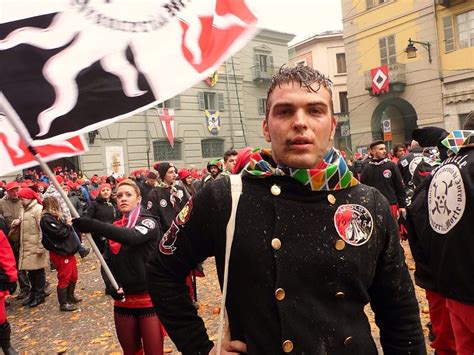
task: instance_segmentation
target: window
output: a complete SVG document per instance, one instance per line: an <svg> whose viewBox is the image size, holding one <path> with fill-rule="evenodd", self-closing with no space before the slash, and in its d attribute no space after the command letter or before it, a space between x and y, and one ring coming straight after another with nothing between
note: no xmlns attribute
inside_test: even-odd
<svg viewBox="0 0 474 355"><path fill-rule="evenodd" d="M205 139L201 141L202 157L205 158L216 158L223 157L224 153L224 141L219 139Z"/></svg>
<svg viewBox="0 0 474 355"><path fill-rule="evenodd" d="M456 22L458 33L458 44L459 48L465 48L469 47L474 46L474 10L472 10L467 12L460 14L456 16Z"/></svg>
<svg viewBox="0 0 474 355"><path fill-rule="evenodd" d="M369 9L371 8L387 2L390 0L366 0L367 9Z"/></svg>
<svg viewBox="0 0 474 355"><path fill-rule="evenodd" d="M382 65L387 64L392 64L396 63L396 57L395 44L394 35L390 35L390 36L380 38L379 41L380 50L381 62Z"/></svg>
<svg viewBox="0 0 474 355"><path fill-rule="evenodd" d="M347 93L348 92L339 92L340 114L348 114L349 112Z"/></svg>
<svg viewBox="0 0 474 355"><path fill-rule="evenodd" d="M266 109L267 99L263 97L259 98L258 99L258 114L261 115L265 115L266 113Z"/></svg>
<svg viewBox="0 0 474 355"><path fill-rule="evenodd" d="M273 72L273 57L270 55L266 54L256 53L255 56L255 67L256 67L258 71L267 73L268 72Z"/></svg>
<svg viewBox="0 0 474 355"><path fill-rule="evenodd" d="M460 129L463 129L465 123L467 119L468 113L462 113L464 114L459 114Z"/></svg>
<svg viewBox="0 0 474 355"><path fill-rule="evenodd" d="M337 72L338 74L342 73L346 73L346 60L345 53L338 53L336 54L337 68Z"/></svg>
<svg viewBox="0 0 474 355"><path fill-rule="evenodd" d="M181 149L182 143L179 141L174 140L174 148L172 148L167 140L158 140L153 142L153 152L155 161L165 161L182 160L182 147Z"/></svg>
<svg viewBox="0 0 474 355"><path fill-rule="evenodd" d="M225 107L224 96L222 93L206 92L199 92L198 97L199 109L202 110L213 110L224 111Z"/></svg>
<svg viewBox="0 0 474 355"><path fill-rule="evenodd" d="M157 107L158 108L181 109L180 97L179 95L175 97L158 104Z"/></svg>
<svg viewBox="0 0 474 355"><path fill-rule="evenodd" d="M444 42L445 52L449 52L455 50L454 37L454 33L452 21L452 17L450 16L445 16L447 17L443 17L442 22L443 22Z"/></svg>

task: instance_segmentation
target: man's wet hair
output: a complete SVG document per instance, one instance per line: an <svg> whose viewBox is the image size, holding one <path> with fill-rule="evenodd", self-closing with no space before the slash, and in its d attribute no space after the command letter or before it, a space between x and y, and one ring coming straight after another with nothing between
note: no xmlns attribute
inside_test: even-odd
<svg viewBox="0 0 474 355"><path fill-rule="evenodd" d="M317 93L320 89L322 85L330 94L330 105L331 115L334 115L334 108L332 96L332 88L333 84L331 80L317 70L306 66L300 66L292 67L284 65L280 68L278 72L273 75L272 80L267 93L266 112L266 118L268 118L270 107L270 96L276 87L280 87L281 89L282 84L286 84L291 82L296 83L305 88L310 92Z"/></svg>

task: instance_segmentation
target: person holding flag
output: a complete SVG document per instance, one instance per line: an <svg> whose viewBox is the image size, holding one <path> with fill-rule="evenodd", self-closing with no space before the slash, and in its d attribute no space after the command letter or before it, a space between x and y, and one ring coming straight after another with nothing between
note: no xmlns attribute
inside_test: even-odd
<svg viewBox="0 0 474 355"><path fill-rule="evenodd" d="M87 217L73 219L73 225L82 232L96 233L109 240L105 250L104 257L117 281L120 286L120 290L112 290L111 295L114 299L114 317L117 336L125 355L136 354L143 350L147 354L163 354L163 343L164 331L152 305L145 281L145 262L155 248L160 232L159 224L141 205L140 190L133 180L125 179L117 185L117 201L118 207L123 217L112 224Z"/></svg>

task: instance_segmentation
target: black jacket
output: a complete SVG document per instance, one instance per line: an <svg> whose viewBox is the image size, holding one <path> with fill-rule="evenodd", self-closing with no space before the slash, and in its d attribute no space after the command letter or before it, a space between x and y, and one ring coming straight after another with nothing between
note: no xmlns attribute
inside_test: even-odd
<svg viewBox="0 0 474 355"><path fill-rule="evenodd" d="M409 210L409 215L415 228L409 235L410 245L416 245L413 255L417 264L416 282L422 287L437 291L447 298L453 299L463 303L474 305L474 240L474 147L464 148L457 154L443 161L439 167L424 182L415 196Z"/></svg>
<svg viewBox="0 0 474 355"><path fill-rule="evenodd" d="M376 348L364 310L365 305L370 302L381 334L381 341L385 354L426 354L417 302L399 241L397 225L384 198L376 189L361 185L331 193L337 202L331 206L329 192L310 192L303 185L288 177L273 177L263 179L243 178L243 190L237 210L236 227L230 262L227 305L232 339L246 342L248 354L281 354L284 340L292 340L294 348L291 354L377 354ZM148 263L147 274L148 285L155 308L170 337L183 354L207 354L213 345L209 339L203 322L192 305L185 283L186 276L200 262L211 256L215 256L219 279L222 285L224 262L226 229L231 207L229 178L225 177L207 185L194 196L176 218L170 230L165 233ZM368 230L358 247L345 242L341 251L336 249L342 242L336 224L350 235L360 237ZM281 195L273 196L270 192L273 183L281 186Z"/></svg>
<svg viewBox="0 0 474 355"><path fill-rule="evenodd" d="M172 196L170 192L170 188L160 187L154 188L148 195L146 208L153 216L157 216L159 221L160 225L162 231L167 231L171 225L172 221L185 205L188 200L187 195L182 187L175 185L177 197Z"/></svg>
<svg viewBox="0 0 474 355"><path fill-rule="evenodd" d="M406 194L401 175L399 170L396 164L386 159L382 160L372 160L364 166L360 179L362 183L375 188L381 192L387 199L391 205L398 204L399 208L403 208L406 207Z"/></svg>
<svg viewBox="0 0 474 355"><path fill-rule="evenodd" d="M120 211L117 209L116 202L112 199L108 202L103 199L99 197L93 202L92 207L88 208L86 215L90 218L95 219L104 222L111 223L117 219L121 216Z"/></svg>
<svg viewBox="0 0 474 355"><path fill-rule="evenodd" d="M148 184L144 181L137 183L137 184L140 190L140 191L142 198L141 205L145 208L147 207L148 197L150 193L155 187Z"/></svg>
<svg viewBox="0 0 474 355"><path fill-rule="evenodd" d="M406 187L412 187L412 180L415 170L417 166L421 161L423 156L423 148L417 146L413 148L411 152L401 157L398 162L398 167L402 176L404 183Z"/></svg>
<svg viewBox="0 0 474 355"><path fill-rule="evenodd" d="M145 276L145 262L154 249L160 233L159 225L155 219L142 209L142 212L133 228L120 227L107 223L87 218L82 218L73 220L74 225L82 232L91 232L99 234L108 239L121 243L122 245L118 253L114 254L107 243L104 257L118 283L123 289L125 294L130 294L143 293L147 291Z"/></svg>
<svg viewBox="0 0 474 355"><path fill-rule="evenodd" d="M42 233L42 243L45 248L46 249L60 255L66 256L73 255L79 250L79 243L73 235L73 231L72 226L64 223L49 213L45 213L40 220L40 225Z"/></svg>

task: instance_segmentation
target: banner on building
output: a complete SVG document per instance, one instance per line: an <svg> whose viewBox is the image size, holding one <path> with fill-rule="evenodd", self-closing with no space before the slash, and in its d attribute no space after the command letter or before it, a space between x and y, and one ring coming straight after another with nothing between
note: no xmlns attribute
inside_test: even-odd
<svg viewBox="0 0 474 355"><path fill-rule="evenodd" d="M388 93L389 91L389 77L388 66L386 65L382 65L382 66L375 68L371 69L372 91L373 95L378 95L384 93Z"/></svg>
<svg viewBox="0 0 474 355"><path fill-rule="evenodd" d="M123 176L125 173L125 167L123 147L121 146L106 146L105 149L106 163L106 167L107 175L119 176Z"/></svg>
<svg viewBox="0 0 474 355"><path fill-rule="evenodd" d="M60 0L54 1L42 0L26 5L23 1L3 0L0 24L0 107L7 106L4 110L8 117L17 117L32 140L45 144L96 129L142 111L175 96L215 72L225 59L243 47L257 31L256 25L257 19L246 4L257 0L141 1L139 7L135 0L105 1Z"/></svg>
<svg viewBox="0 0 474 355"><path fill-rule="evenodd" d="M213 87L217 84L218 80L218 73L216 70L215 72L208 76L205 80L205 82L209 85L207 86Z"/></svg>
<svg viewBox="0 0 474 355"><path fill-rule="evenodd" d="M33 155L28 149L27 145L23 141L4 115L0 113L0 144L0 155L1 159L0 166L0 177L16 171L39 165ZM35 146L36 151L41 155L46 162L52 161L60 158L69 157L81 154L89 150L81 134L79 135L66 140L49 144Z"/></svg>
<svg viewBox="0 0 474 355"><path fill-rule="evenodd" d="M387 120L382 121L383 131L383 140L386 141L391 141L392 139L391 122L388 118Z"/></svg>
<svg viewBox="0 0 474 355"><path fill-rule="evenodd" d="M166 108L160 109L162 108L158 108L158 113L166 136L172 148L174 148L174 111L175 110Z"/></svg>
<svg viewBox="0 0 474 355"><path fill-rule="evenodd" d="M209 132L214 135L218 135L219 132L221 128L221 120L219 111L209 110L205 110L206 120L207 127Z"/></svg>

